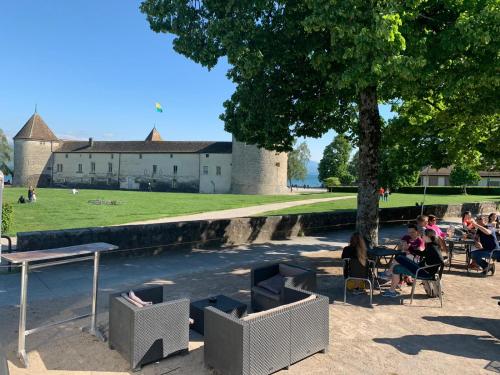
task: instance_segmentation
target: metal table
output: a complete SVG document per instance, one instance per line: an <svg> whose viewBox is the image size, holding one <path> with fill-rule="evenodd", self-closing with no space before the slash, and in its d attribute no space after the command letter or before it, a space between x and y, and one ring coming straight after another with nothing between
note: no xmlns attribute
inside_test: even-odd
<svg viewBox="0 0 500 375"><path fill-rule="evenodd" d="M29 365L25 347L25 338L29 335L50 327L91 316L91 323L88 331L92 334L102 339L103 337L96 327L96 319L99 267L99 263L100 253L117 249L119 248L114 245L106 243L92 243L83 245L65 247L52 249L31 251L2 254L2 258L14 264L21 264L21 284L20 307L19 325L18 348L18 356L27 368ZM67 319L63 321L47 324L47 325L26 330L27 290L29 270L63 264L89 260L94 259L93 276L92 309L91 313Z"/></svg>
<svg viewBox="0 0 500 375"><path fill-rule="evenodd" d="M194 321L192 329L201 334L204 335L204 309L210 306L239 318L245 315L247 311L247 305L244 303L226 296L224 295L218 295L212 298L208 298L190 303L190 316Z"/></svg>
<svg viewBox="0 0 500 375"><path fill-rule="evenodd" d="M451 237L453 238L445 238L445 240L448 244L449 252L449 269L451 269L452 262L454 249L455 249L455 245L463 245L465 250L466 260L467 273L469 273L469 266L471 257L471 253L472 247L474 243L474 239L468 239L470 238L465 239L456 237Z"/></svg>

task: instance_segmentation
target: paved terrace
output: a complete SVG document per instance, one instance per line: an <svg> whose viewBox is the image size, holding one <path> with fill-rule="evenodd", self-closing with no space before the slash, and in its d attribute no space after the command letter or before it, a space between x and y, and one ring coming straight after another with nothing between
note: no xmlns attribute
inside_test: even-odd
<svg viewBox="0 0 500 375"><path fill-rule="evenodd" d="M107 330L107 293L146 284L162 284L171 298L183 296L196 299L216 294L225 294L249 303L250 267L269 262L289 261L318 270L318 292L330 297L330 347L327 354L315 354L279 374L403 374L407 373L496 374L500 359L500 309L496 301L500 300L499 275L486 278L466 276L459 264L444 276L444 308L439 308L439 300L424 297L423 288L419 286L414 306L408 306L409 287L404 289L404 299L387 299L375 294L373 308L368 307L368 296L349 296L347 305L342 304L343 292L342 264L339 253L349 237L350 231L336 231L324 236L302 237L260 245L241 246L236 248L183 251L173 251L152 257L105 259L101 267L100 325ZM78 329L87 321L75 322L29 336L27 342L31 367L27 370L22 367L15 354L17 335L19 288L19 274L0 275L0 345L8 357L11 374L56 374L60 375L129 374L127 362L104 343ZM91 285L91 266L89 262L36 270L30 277L29 293L28 328L87 312ZM204 375L213 373L203 366L203 338L192 332L189 356L177 356L143 368L142 374ZM402 225L382 228L381 239L395 239L406 230Z"/></svg>

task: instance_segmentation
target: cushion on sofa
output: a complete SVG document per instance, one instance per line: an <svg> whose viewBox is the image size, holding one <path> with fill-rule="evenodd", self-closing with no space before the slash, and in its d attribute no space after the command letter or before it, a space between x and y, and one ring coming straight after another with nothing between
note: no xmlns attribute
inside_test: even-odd
<svg viewBox="0 0 500 375"><path fill-rule="evenodd" d="M254 287L252 287L252 291L272 300L277 301L279 301L280 297L280 294L277 294L273 293L266 289L256 286Z"/></svg>
<svg viewBox="0 0 500 375"><path fill-rule="evenodd" d="M273 312L276 312L282 310L286 308L292 307L301 303L308 301L313 300L317 298L317 296L313 294L304 299L289 304L278 306L276 307L271 309L253 313L247 315L242 318L241 319L241 320L246 321L252 320L259 317L264 316Z"/></svg>
<svg viewBox="0 0 500 375"><path fill-rule="evenodd" d="M286 277L295 276L303 274L308 271L301 268L296 267L287 265L288 264L281 264L280 262L279 267L279 272L282 276Z"/></svg>
<svg viewBox="0 0 500 375"><path fill-rule="evenodd" d="M284 277L280 274L276 274L276 275L271 277L271 278L264 280L258 283L257 286L258 286L267 290L275 294L280 294L285 282Z"/></svg>

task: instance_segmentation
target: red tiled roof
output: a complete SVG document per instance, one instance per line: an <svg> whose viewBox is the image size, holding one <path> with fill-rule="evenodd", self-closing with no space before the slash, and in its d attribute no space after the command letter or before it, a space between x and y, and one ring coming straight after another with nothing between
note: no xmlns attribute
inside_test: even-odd
<svg viewBox="0 0 500 375"><path fill-rule="evenodd" d="M38 140L53 141L57 140L57 138L44 121L38 113L34 113L28 120L18 133L14 137L14 139L23 139Z"/></svg>

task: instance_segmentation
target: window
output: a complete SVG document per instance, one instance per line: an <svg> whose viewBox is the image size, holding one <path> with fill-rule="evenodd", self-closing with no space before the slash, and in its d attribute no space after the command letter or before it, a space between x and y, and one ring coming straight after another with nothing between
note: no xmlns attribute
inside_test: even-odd
<svg viewBox="0 0 500 375"><path fill-rule="evenodd" d="M68 154L65 154L65 158L68 158Z"/></svg>
<svg viewBox="0 0 500 375"><path fill-rule="evenodd" d="M63 172L63 164L57 164L56 167L57 172Z"/></svg>
<svg viewBox="0 0 500 375"><path fill-rule="evenodd" d="M170 158L173 158L173 154L170 154Z"/></svg>
<svg viewBox="0 0 500 375"><path fill-rule="evenodd" d="M176 165L174 165L173 168L173 173L176 174L177 174L178 170L178 166Z"/></svg>
<svg viewBox="0 0 500 375"><path fill-rule="evenodd" d="M203 166L203 173L204 175L208 175L208 166Z"/></svg>
<svg viewBox="0 0 500 375"><path fill-rule="evenodd" d="M92 154L89 154L89 159L93 158L92 157Z"/></svg>
<svg viewBox="0 0 500 375"><path fill-rule="evenodd" d="M142 154L139 154L139 159L142 159Z"/></svg>
<svg viewBox="0 0 500 375"><path fill-rule="evenodd" d="M108 165L108 173L112 173L113 171L113 163L109 162Z"/></svg>
<svg viewBox="0 0 500 375"><path fill-rule="evenodd" d="M45 145L45 142L44 141L40 141L40 145Z"/></svg>
<svg viewBox="0 0 500 375"><path fill-rule="evenodd" d="M83 173L82 166L82 164L78 164L78 169L77 173Z"/></svg>
<svg viewBox="0 0 500 375"><path fill-rule="evenodd" d="M216 175L219 176L221 175L221 168L222 167L218 166L216 168Z"/></svg>
<svg viewBox="0 0 500 375"><path fill-rule="evenodd" d="M91 173L95 173L95 166L96 168L95 162L91 162Z"/></svg>
<svg viewBox="0 0 500 375"><path fill-rule="evenodd" d="M153 174L156 174L157 172L157 165L153 165Z"/></svg>
<svg viewBox="0 0 500 375"><path fill-rule="evenodd" d="M95 180L94 177L91 177L90 180L90 184L94 184Z"/></svg>
<svg viewBox="0 0 500 375"><path fill-rule="evenodd" d="M206 154L206 158L210 157L209 156L209 154Z"/></svg>
<svg viewBox="0 0 500 375"><path fill-rule="evenodd" d="M178 180L174 179L172 181L172 189L176 189L177 187L177 181Z"/></svg>
<svg viewBox="0 0 500 375"><path fill-rule="evenodd" d="M110 156L112 160L114 158L114 154L112 154Z"/></svg>
<svg viewBox="0 0 500 375"><path fill-rule="evenodd" d="M280 167L280 162L277 162L275 163L276 167Z"/></svg>

